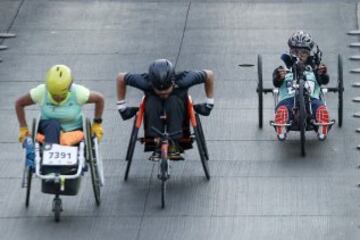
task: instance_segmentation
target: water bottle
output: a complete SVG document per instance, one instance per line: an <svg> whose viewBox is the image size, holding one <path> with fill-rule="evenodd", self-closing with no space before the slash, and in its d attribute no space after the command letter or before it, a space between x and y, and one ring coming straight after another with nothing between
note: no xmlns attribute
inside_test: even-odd
<svg viewBox="0 0 360 240"><path fill-rule="evenodd" d="M27 167L34 168L35 164L34 165L35 155L34 144L32 139L29 135L28 137L26 137L23 143L23 148L25 149L26 165Z"/></svg>

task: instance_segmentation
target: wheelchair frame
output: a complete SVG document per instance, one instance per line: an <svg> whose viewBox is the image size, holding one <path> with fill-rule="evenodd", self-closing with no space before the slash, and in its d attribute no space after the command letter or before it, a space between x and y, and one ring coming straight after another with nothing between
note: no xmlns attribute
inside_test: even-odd
<svg viewBox="0 0 360 240"><path fill-rule="evenodd" d="M60 222L60 214L63 210L60 196L65 190L65 182L71 180L79 179L87 168L87 166L90 166L91 177L95 201L98 207L101 203L101 192L100 188L104 185L104 179L102 159L100 153L98 139L91 134L91 121L83 116L83 131L86 138L79 143L77 155L77 168L75 174L65 175L55 173L43 174L41 171L41 146L36 140L36 135L38 131L38 124L36 119L34 117L32 124L32 138L35 148L35 169L25 166L22 184L22 188L26 188L26 197L25 206L29 207L31 188L32 176L35 172L35 176L43 181L51 182L55 184L57 188L55 191L55 196L53 200L53 205L52 209L54 213L55 222ZM75 194L69 194L72 195L77 195L77 191ZM60 168L64 166L56 166Z"/></svg>
<svg viewBox="0 0 360 240"><path fill-rule="evenodd" d="M264 88L263 85L262 60L262 56L258 54L257 59L257 64L258 82L256 91L258 95L258 126L261 130L263 126L263 94L272 93L274 98L274 104L276 108L278 102L279 88ZM298 107L301 108L300 113L299 121L300 121L298 130L293 128L293 123L281 124L282 125L276 124L272 121L270 121L270 125L274 127L279 126L283 126L287 127L291 131L300 131L301 135L301 155L305 157L305 131L309 131L321 125L327 125L331 126L336 122L333 120L326 124L320 124L314 121L309 121L310 125L305 122L307 118L306 114L306 106L304 106L305 101L305 97L302 97L301 103L304 105ZM338 68L337 87L327 87L329 88L322 87L320 97L326 107L326 94L329 92L338 93L338 125L341 129L343 120L343 94L344 90L343 77L343 71L342 56L338 53ZM301 94L299 95L304 96L304 86L304 81L300 81L299 85L296 90ZM312 124L313 128L307 128L307 126L311 126ZM296 101L296 93L293 100Z"/></svg>
<svg viewBox="0 0 360 240"><path fill-rule="evenodd" d="M209 156L204 134L201 123L199 115L194 111L191 97L188 94L187 107L187 111L190 124L192 127L194 132L191 134L190 132L190 141L196 141L200 157L205 175L208 180L210 179L210 175L209 168L207 161L209 160ZM132 161L136 143L138 140L142 143L146 142L146 138L138 138L138 132L141 126L144 117L145 109L145 95L142 99L139 109L135 117L133 126L129 141L125 160L127 161L127 164L124 177L124 180L127 181Z"/></svg>

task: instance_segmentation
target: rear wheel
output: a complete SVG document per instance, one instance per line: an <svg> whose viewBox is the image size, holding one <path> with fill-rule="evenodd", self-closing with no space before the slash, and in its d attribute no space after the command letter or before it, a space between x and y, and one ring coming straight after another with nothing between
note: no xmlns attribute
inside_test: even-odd
<svg viewBox="0 0 360 240"><path fill-rule="evenodd" d="M263 83L262 64L262 56L260 55L257 56L258 76L258 83L257 90L256 90L258 94L258 121L259 128L262 128L263 126Z"/></svg>
<svg viewBox="0 0 360 240"><path fill-rule="evenodd" d="M209 157L208 150L204 134L200 118L198 114L195 114L197 124L199 131L200 139L204 152L206 159L207 160L209 160Z"/></svg>
<svg viewBox="0 0 360 240"><path fill-rule="evenodd" d="M90 166L91 178L95 201L97 206L99 206L101 202L101 192L100 188L101 184L100 177L98 173L98 168L96 156L92 138L91 135L91 124L89 119L87 119L86 122L86 135L87 139L86 140L88 151L88 158L89 156L88 162Z"/></svg>
<svg viewBox="0 0 360 240"><path fill-rule="evenodd" d="M31 185L32 181L32 176L33 172L32 169L28 169L27 172L27 182L26 195L26 199L25 206L28 207L30 202Z"/></svg>
<svg viewBox="0 0 360 240"><path fill-rule="evenodd" d="M340 53L338 56L338 126L341 127L342 127L343 117L343 94L344 90L343 77L343 70L342 57Z"/></svg>
<svg viewBox="0 0 360 240"><path fill-rule="evenodd" d="M25 206L28 207L30 202L30 198L31 188L32 181L33 169L29 168L27 170L27 179L26 184L27 182L26 189L26 197ZM35 142L36 134L36 130L37 122L35 118L34 118L32 122L32 130L31 128L32 140L34 144Z"/></svg>
<svg viewBox="0 0 360 240"><path fill-rule="evenodd" d="M134 122L130 138L127 151L126 158L127 164L125 172L124 180L127 181L131 165L134 151L137 139L139 129L136 126L137 117L136 115Z"/></svg>
<svg viewBox="0 0 360 240"><path fill-rule="evenodd" d="M305 156L305 140L306 122L306 112L304 94L304 83L302 80L299 87L299 94L298 98L299 104L299 128L300 132L301 148L301 155L304 156Z"/></svg>
<svg viewBox="0 0 360 240"><path fill-rule="evenodd" d="M208 162L206 158L205 152L202 145L201 141L201 137L200 133L199 126L198 126L194 128L195 139L196 141L199 153L202 165L205 175L208 180L210 179L210 174L209 169Z"/></svg>

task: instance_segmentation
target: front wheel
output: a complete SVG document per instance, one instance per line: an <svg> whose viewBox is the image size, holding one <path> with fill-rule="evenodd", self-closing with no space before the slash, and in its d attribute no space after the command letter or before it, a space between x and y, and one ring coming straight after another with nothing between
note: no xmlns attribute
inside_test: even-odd
<svg viewBox="0 0 360 240"><path fill-rule="evenodd" d="M158 177L161 181L161 208L165 208L166 190L166 182L169 178L170 177L169 172L169 163L167 158L163 158L163 156L160 162L160 169Z"/></svg>
<svg viewBox="0 0 360 240"><path fill-rule="evenodd" d="M161 183L161 208L163 208L164 210L165 206L166 190L166 180L162 180Z"/></svg>
<svg viewBox="0 0 360 240"><path fill-rule="evenodd" d="M62 202L60 198L59 197L55 197L57 198L54 198L53 202L53 206L54 218L55 222L59 222L60 220L60 215L62 211Z"/></svg>
<svg viewBox="0 0 360 240"><path fill-rule="evenodd" d="M306 122L306 112L304 94L304 83L303 80L300 84L298 100L299 102L299 123L301 146L301 155L304 157L306 153L305 152L305 140Z"/></svg>

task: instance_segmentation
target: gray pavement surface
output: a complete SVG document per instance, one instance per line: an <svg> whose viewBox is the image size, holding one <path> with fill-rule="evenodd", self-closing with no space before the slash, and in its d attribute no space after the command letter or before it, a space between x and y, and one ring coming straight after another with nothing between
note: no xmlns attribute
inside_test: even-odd
<svg viewBox="0 0 360 240"><path fill-rule="evenodd" d="M359 128L359 120L351 117L360 107L350 99L360 95L358 89L350 88L359 76L348 72L360 66L358 62L349 60L350 56L358 54L358 49L348 47L350 43L359 41L358 36L346 35L349 30L358 30L357 1L313 1L257 0L235 1L172 1L168 0L102 1L0 0L0 32L14 32L18 36L1 42L10 48L1 52L0 75L0 233L0 239L159 239L243 239L301 240L305 239L348 240L360 240L360 221L359 154L356 148L360 140L354 129ZM104 115L105 136L102 147L105 169L106 185L103 189L101 206L96 208L88 173L83 179L80 193L73 197L63 197L64 208L61 223L54 223L51 210L52 196L41 193L39 180L35 178L29 209L24 208L25 190L20 188L23 159L22 150L17 140L18 127L14 110L15 99L43 81L46 71L51 65L63 62L72 68L76 82L103 93L106 98L106 109ZM209 148L211 180L206 182L196 148L185 153L186 161L172 164L172 176L168 183L167 206L163 211L160 207L160 184L156 177L157 165L145 160L148 156L139 144L136 149L128 183L123 181L125 166L124 160L132 122L122 122L116 111L115 76L120 71L144 72L153 59L164 57L177 63L177 70L212 68L216 75L216 106L211 116L202 120ZM278 142L274 132L266 123L273 118L273 101L270 95L265 96L264 130L257 129L256 68L239 68L240 63L256 63L256 54L263 55L265 86L270 87L272 70L281 63L278 56L287 49L286 41L289 35L300 28L309 31L322 49L332 79L331 86L335 86L337 53L341 53L344 59L345 103L343 128L334 127L325 142L319 142L311 131L307 135L307 157L301 158L299 152L299 134L291 132L287 142ZM130 105L138 105L142 92L129 88L127 97ZM328 103L332 117L337 118L337 95L328 94ZM191 88L191 93L196 102L204 101L203 86ZM36 106L27 109L28 123L39 114ZM93 106L86 106L86 115L92 117Z"/></svg>

